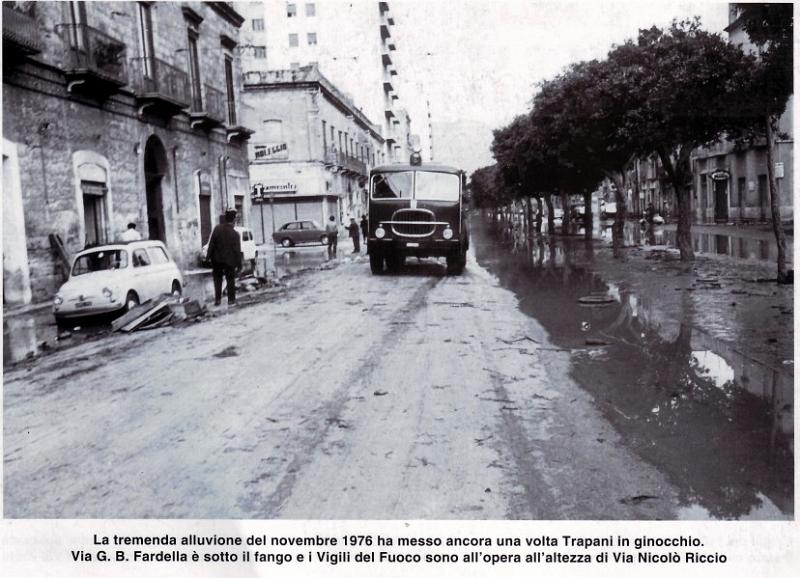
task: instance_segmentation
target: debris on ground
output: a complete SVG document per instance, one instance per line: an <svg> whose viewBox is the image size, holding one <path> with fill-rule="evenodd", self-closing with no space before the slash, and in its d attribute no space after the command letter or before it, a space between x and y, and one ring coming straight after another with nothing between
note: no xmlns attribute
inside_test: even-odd
<svg viewBox="0 0 800 578"><path fill-rule="evenodd" d="M648 495L638 495L629 497L622 498L618 501L623 504L633 505L637 505L645 501L650 500L655 500L660 499L656 496Z"/></svg>

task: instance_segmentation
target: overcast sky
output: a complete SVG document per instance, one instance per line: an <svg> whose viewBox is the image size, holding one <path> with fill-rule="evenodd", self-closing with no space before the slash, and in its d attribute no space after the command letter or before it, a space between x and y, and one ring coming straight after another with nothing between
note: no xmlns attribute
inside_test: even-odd
<svg viewBox="0 0 800 578"><path fill-rule="evenodd" d="M430 98L433 121L474 120L483 122L495 129L527 109L538 82L552 77L572 62L603 57L614 44L636 36L638 30L653 25L666 26L673 20L699 15L706 29L721 32L727 24L727 3L708 1L693 2L643 1L558 1L542 2L514 0L391 0L390 6L396 22L397 64L400 76L407 85L401 87L401 102L410 109L412 120L423 117L419 103L408 102L422 89Z"/></svg>

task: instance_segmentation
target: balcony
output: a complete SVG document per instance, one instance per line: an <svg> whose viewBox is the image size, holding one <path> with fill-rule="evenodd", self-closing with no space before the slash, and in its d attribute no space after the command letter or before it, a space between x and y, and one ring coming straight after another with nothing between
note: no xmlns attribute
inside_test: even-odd
<svg viewBox="0 0 800 578"><path fill-rule="evenodd" d="M84 24L61 24L59 28L59 33L68 45L64 65L68 92L82 92L89 95L105 98L114 93L128 83L127 64L127 47L123 42L101 31Z"/></svg>
<svg viewBox="0 0 800 578"><path fill-rule="evenodd" d="M204 84L202 98L197 95L193 95L192 104L190 112L190 121L192 128L200 128L204 130L210 130L217 127L223 126L227 117L226 112L227 103L225 93L206 84Z"/></svg>
<svg viewBox="0 0 800 578"><path fill-rule="evenodd" d="M140 116L147 112L168 119L190 106L192 100L189 79L189 74L157 58L137 58L132 60L134 71L134 87L139 107Z"/></svg>
<svg viewBox="0 0 800 578"><path fill-rule="evenodd" d="M383 75L383 87L385 92L390 93L394 90L393 83L392 75L388 70L384 70Z"/></svg>
<svg viewBox="0 0 800 578"><path fill-rule="evenodd" d="M366 163L358 159L349 156L343 152L338 151L333 147L325 152L324 159L324 164L335 172L341 171L345 173L349 173L362 176L367 176L368 172Z"/></svg>
<svg viewBox="0 0 800 578"><path fill-rule="evenodd" d="M381 56L383 65L388 67L388 66L392 65L392 59L389 48L387 46L383 46L381 53Z"/></svg>
<svg viewBox="0 0 800 578"><path fill-rule="evenodd" d="M22 58L40 53L43 47L37 22L33 17L13 9L4 2L2 10L3 18L3 41L4 63L18 63Z"/></svg>
<svg viewBox="0 0 800 578"><path fill-rule="evenodd" d="M237 105L236 100L226 99L227 107L227 113L226 129L228 142L246 142L255 131L248 128L242 125L237 109ZM251 112L253 111L252 107L248 107L241 105L242 111L247 110ZM253 118L251 113L250 117Z"/></svg>
<svg viewBox="0 0 800 578"><path fill-rule="evenodd" d="M395 134L394 130L391 124L389 124L387 129L383 132L385 133L384 139L386 143L393 144L395 143L397 138Z"/></svg>

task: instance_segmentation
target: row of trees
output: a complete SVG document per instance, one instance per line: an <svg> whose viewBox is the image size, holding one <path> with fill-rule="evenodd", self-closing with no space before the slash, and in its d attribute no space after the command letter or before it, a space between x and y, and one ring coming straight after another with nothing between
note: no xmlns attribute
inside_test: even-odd
<svg viewBox="0 0 800 578"><path fill-rule="evenodd" d="M473 197L478 204L497 206L517 198L535 198L541 208L542 199L551 207L551 194L562 195L565 223L568 218L568 194L583 194L586 201L586 219L590 222L589 192L605 177L615 182L617 213L614 228L614 238L621 238L625 215L626 172L635 157L658 156L675 197L677 212L677 246L684 261L694 259L691 238L691 151L728 138L749 146L766 138L769 188L774 229L778 246L778 281L786 283L785 240L780 223L780 201L773 173L773 155L779 119L792 92L792 4L738 4L745 31L761 51L757 57L702 29L698 19L675 22L667 29L652 28L640 31L637 39L613 47L605 59L576 63L554 79L544 82L534 97L531 110L495 132L492 150L497 164L477 170L472 176Z"/></svg>

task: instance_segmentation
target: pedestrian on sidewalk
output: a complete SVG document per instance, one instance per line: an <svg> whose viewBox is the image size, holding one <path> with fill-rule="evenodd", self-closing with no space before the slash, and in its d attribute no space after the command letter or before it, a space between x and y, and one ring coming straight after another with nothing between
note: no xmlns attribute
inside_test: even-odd
<svg viewBox="0 0 800 578"><path fill-rule="evenodd" d="M353 242L353 253L360 253L360 230L358 225L354 217L351 217L349 226L347 228L350 236Z"/></svg>
<svg viewBox="0 0 800 578"><path fill-rule="evenodd" d="M335 258L337 253L338 243L338 227L336 223L335 217L331 215L328 222L325 227L328 240L328 258Z"/></svg>
<svg viewBox="0 0 800 578"><path fill-rule="evenodd" d="M132 222L127 224L127 228L120 236L121 241L126 242L141 240L142 238L141 234L136 230L137 225Z"/></svg>
<svg viewBox="0 0 800 578"><path fill-rule="evenodd" d="M237 214L235 210L229 210L225 212L224 223L215 226L210 238L207 253L212 265L212 272L215 295L215 305L221 305L222 279L225 276L227 296L229 306L236 305L236 298L235 279L241 269L242 261L241 240L239 234L234 227L235 218Z"/></svg>
<svg viewBox="0 0 800 578"><path fill-rule="evenodd" d="M367 243L368 231L369 227L368 226L368 221L366 215L362 215L360 223L361 232L363 237L363 240L365 244Z"/></svg>

